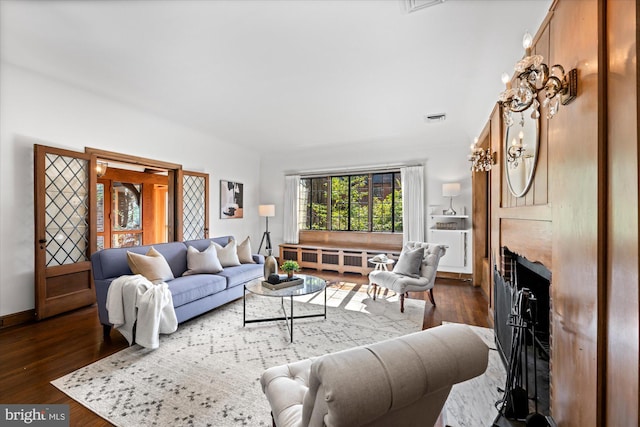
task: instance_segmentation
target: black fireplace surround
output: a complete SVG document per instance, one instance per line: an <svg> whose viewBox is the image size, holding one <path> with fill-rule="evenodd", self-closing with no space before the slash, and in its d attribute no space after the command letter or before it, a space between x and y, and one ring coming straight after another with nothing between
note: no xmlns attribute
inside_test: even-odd
<svg viewBox="0 0 640 427"><path fill-rule="evenodd" d="M550 415L549 404L550 400L549 389L550 307L550 294L551 272L542 264L532 262L510 251L506 248L502 248L502 271L494 265L494 329L497 348L507 369L511 354L511 342L513 329L509 324L510 316L512 312L516 294L520 290L528 288L537 300L535 313L532 315L535 326L535 339L527 335L527 344L523 351L527 355L521 359L528 361L524 375L528 378L529 404L531 411L535 411L535 403L537 398L537 412L544 415ZM537 396L534 391L537 385ZM536 359L534 364L534 354Z"/></svg>

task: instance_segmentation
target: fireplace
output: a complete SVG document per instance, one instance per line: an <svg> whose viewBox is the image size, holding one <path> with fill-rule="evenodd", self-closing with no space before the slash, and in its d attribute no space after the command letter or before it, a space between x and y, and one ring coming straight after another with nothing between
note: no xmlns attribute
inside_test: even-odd
<svg viewBox="0 0 640 427"><path fill-rule="evenodd" d="M502 269L494 268L494 324L496 345L508 371L511 358L512 344L514 311L518 292L526 289L530 291L526 294L534 297L527 314L530 319L530 330L524 334L526 345L519 346L522 377L528 391L530 412L536 411L544 415L550 415L550 402L549 385L550 371L549 367L550 331L550 294L551 272L542 264L533 262L502 247Z"/></svg>

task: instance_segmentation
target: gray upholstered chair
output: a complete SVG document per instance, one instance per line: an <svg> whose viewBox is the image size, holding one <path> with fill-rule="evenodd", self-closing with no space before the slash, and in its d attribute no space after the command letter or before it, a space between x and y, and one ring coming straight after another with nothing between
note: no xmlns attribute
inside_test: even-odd
<svg viewBox="0 0 640 427"><path fill-rule="evenodd" d="M438 244L419 242L408 242L403 249L399 259L392 271L373 270L369 275L369 282L373 287L373 299L375 300L378 286L390 289L400 295L400 311L404 313L404 299L407 292L429 291L429 296L431 303L435 306L435 301L433 295L433 291L438 265L441 258L446 252L446 246ZM421 249L423 249L422 262L418 258L415 262L409 259L409 254Z"/></svg>
<svg viewBox="0 0 640 427"><path fill-rule="evenodd" d="M369 345L350 349L288 364L270 368L264 372L260 379L262 388L271 407L273 423L275 427L389 427L416 427L433 426L442 410L453 385L480 375L485 372L488 362L488 347L467 325L449 324Z"/></svg>

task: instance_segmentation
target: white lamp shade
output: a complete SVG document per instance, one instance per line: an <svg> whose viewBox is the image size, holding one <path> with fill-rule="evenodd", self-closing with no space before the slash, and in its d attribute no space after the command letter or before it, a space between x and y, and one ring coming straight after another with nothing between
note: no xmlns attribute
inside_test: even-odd
<svg viewBox="0 0 640 427"><path fill-rule="evenodd" d="M274 217L275 215L275 205L270 204L272 205L259 205L259 216L264 217Z"/></svg>
<svg viewBox="0 0 640 427"><path fill-rule="evenodd" d="M443 197L454 197L459 195L460 194L460 190L461 188L460 183L445 183L442 187L442 193Z"/></svg>

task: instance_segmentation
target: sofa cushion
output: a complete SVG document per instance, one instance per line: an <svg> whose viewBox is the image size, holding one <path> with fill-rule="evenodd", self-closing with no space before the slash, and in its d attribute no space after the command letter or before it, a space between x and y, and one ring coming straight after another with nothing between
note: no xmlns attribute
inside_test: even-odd
<svg viewBox="0 0 640 427"><path fill-rule="evenodd" d="M248 235L245 240L237 245L237 255L239 260L241 264L254 263L256 262L253 259L250 241L250 237Z"/></svg>
<svg viewBox="0 0 640 427"><path fill-rule="evenodd" d="M153 283L156 284L172 280L174 277L171 269L165 258L152 246L145 255L127 251L127 261L131 271L135 274L140 274Z"/></svg>
<svg viewBox="0 0 640 427"><path fill-rule="evenodd" d="M223 247L218 244L214 242L214 244L217 250L218 259L219 259L222 266L224 268L241 265L237 253L237 244L235 240L231 240L227 245Z"/></svg>
<svg viewBox="0 0 640 427"><path fill-rule="evenodd" d="M191 302L219 292L226 289L226 279L220 275L206 274L200 274L183 277L179 277L167 283L172 295L174 307L178 307Z"/></svg>
<svg viewBox="0 0 640 427"><path fill-rule="evenodd" d="M251 280L263 277L263 264L243 264L238 266L230 267L225 268L222 272L218 273L219 276L224 276L227 280L227 287L229 288L240 285Z"/></svg>
<svg viewBox="0 0 640 427"><path fill-rule="evenodd" d="M188 270L182 275L185 276L196 274L212 274L219 273L223 268L217 256L217 250L213 242L211 242L210 246L202 252L198 251L195 247L189 246L187 250L187 266Z"/></svg>

